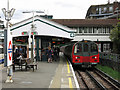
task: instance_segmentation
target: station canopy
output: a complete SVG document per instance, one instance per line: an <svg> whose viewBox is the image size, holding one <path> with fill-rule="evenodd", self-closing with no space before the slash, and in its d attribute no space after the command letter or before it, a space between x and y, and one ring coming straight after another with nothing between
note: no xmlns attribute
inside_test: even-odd
<svg viewBox="0 0 120 90"><path fill-rule="evenodd" d="M70 39L74 39L74 34L75 32L71 29L55 22L48 19L43 18L37 15L34 17L35 30L32 30L31 26L32 28L33 19L32 17L19 22L14 24L13 25L11 28L11 30L13 37L24 36L28 36L31 29L31 32L35 32L31 34L35 34L37 36L47 36L60 37Z"/></svg>

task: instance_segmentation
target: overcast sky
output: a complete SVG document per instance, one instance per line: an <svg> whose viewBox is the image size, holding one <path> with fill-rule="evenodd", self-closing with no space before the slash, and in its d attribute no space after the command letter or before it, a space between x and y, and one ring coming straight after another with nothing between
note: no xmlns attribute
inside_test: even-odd
<svg viewBox="0 0 120 90"><path fill-rule="evenodd" d="M28 13L30 14L25 14L21 13L24 11L37 10L45 11L45 14L52 15L53 15L54 20L55 19L84 19L87 11L91 4L92 5L105 4L109 1L107 0L9 0L10 2L10 9L13 8L17 9L16 10L14 16L12 18L12 22L15 22L20 21L24 19L32 16L32 14ZM3 21L4 19L4 17L1 9L3 8L7 8L7 0L0 0L0 15ZM114 3L112 2L116 0L110 0L111 3ZM116 1L120 1L120 0L118 0ZM38 13L37 15L39 15Z"/></svg>

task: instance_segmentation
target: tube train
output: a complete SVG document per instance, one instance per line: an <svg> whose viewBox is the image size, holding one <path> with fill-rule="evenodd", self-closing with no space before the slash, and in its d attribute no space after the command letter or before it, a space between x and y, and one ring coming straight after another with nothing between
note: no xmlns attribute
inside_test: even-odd
<svg viewBox="0 0 120 90"><path fill-rule="evenodd" d="M76 43L71 44L61 47L61 51L63 52L65 56L67 56L69 60L70 60L72 64L76 66L77 65L81 66L82 67L91 67L97 65L99 62L99 56L98 47L96 43L92 41L86 40L82 40L84 41L80 41Z"/></svg>

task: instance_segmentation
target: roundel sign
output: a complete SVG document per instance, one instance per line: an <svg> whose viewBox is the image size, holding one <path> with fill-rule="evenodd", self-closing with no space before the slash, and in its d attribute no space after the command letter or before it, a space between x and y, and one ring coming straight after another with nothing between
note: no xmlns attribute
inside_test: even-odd
<svg viewBox="0 0 120 90"><path fill-rule="evenodd" d="M13 42L9 41L8 50L8 57L11 62L12 59L12 43Z"/></svg>

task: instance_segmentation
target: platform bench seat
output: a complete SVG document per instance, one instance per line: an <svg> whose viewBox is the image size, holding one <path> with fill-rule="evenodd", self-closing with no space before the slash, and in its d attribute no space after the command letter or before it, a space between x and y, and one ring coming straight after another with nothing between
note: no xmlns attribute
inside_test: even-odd
<svg viewBox="0 0 120 90"><path fill-rule="evenodd" d="M25 66L26 66L26 61L24 60L16 59L15 61L14 59L12 66L13 66L13 70L14 72L16 67L17 68L21 69L22 72L22 67Z"/></svg>
<svg viewBox="0 0 120 90"><path fill-rule="evenodd" d="M34 72L35 67L37 71L37 67L38 63L34 63L34 61L32 64L31 60L29 61L27 61L26 70L27 72L27 68L31 69L32 67Z"/></svg>

